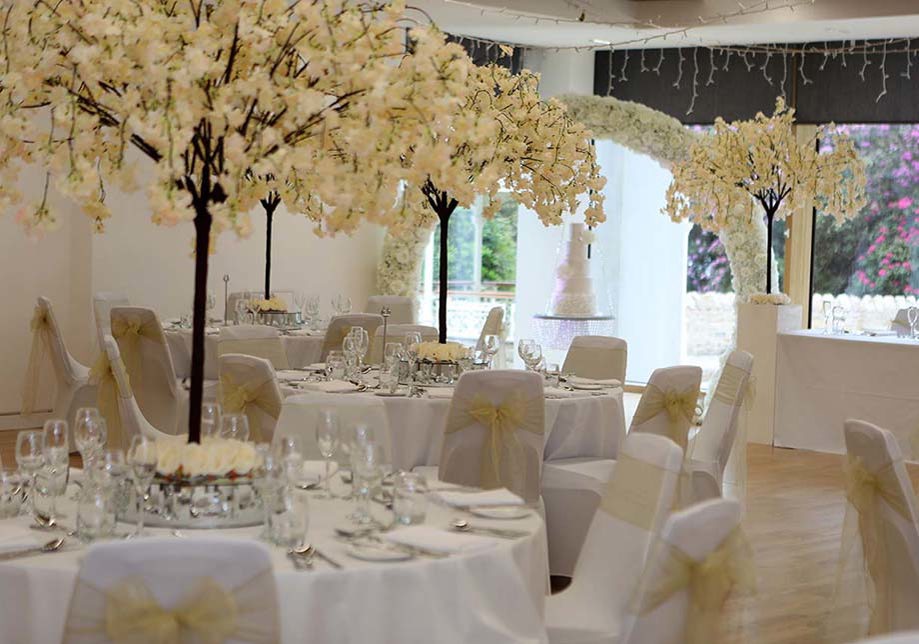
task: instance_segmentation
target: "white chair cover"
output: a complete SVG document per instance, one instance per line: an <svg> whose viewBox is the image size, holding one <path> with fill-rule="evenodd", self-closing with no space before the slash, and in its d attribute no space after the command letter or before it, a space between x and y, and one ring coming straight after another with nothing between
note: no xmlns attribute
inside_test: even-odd
<svg viewBox="0 0 919 644"><path fill-rule="evenodd" d="M542 376L533 372L495 370L464 373L458 381L450 404L439 465L439 479L446 482L489 489L504 487L524 498L529 503L537 503L540 497L540 482L545 426L545 409Z"/></svg>
<svg viewBox="0 0 919 644"><path fill-rule="evenodd" d="M236 321L236 303L240 300L248 301L250 294L255 294L251 297L261 297L257 294L261 291L235 291L229 293L227 297L227 313L231 320Z"/></svg>
<svg viewBox="0 0 919 644"><path fill-rule="evenodd" d="M701 368L694 366L678 366L666 368L656 369L652 374L642 395L630 426L630 432L647 432L669 437L684 450L687 446L689 429L694 417L698 400L702 374Z"/></svg>
<svg viewBox="0 0 919 644"><path fill-rule="evenodd" d="M891 323L891 329L895 331L898 336L908 336L910 332L910 326L908 316L908 309L904 308L898 310L894 318Z"/></svg>
<svg viewBox="0 0 919 644"><path fill-rule="evenodd" d="M437 342L439 338L438 330L434 327L422 325L408 324L388 324L386 342L395 342L404 343L404 338L407 333L414 332L420 333L424 342ZM383 328L382 323L376 330L375 334L371 338L371 347L366 362L370 364L378 364L382 362L385 348L383 342Z"/></svg>
<svg viewBox="0 0 919 644"><path fill-rule="evenodd" d="M917 501L898 445L893 433L862 421L850 420L845 422L845 438L848 455L846 478L847 503L832 611L829 622L828 641L847 641L865 636L919 628L919 537Z"/></svg>
<svg viewBox="0 0 919 644"><path fill-rule="evenodd" d="M385 405L380 398L372 397L309 392L288 397L283 402L281 413L275 430L274 441L278 442L282 436L297 436L305 458L309 460L319 460L323 458L316 443L315 430L319 411L323 409L334 409L339 419L339 427L343 429L358 426L365 426L374 438L375 442L383 446L386 462L391 464L391 437ZM350 462L343 460L340 465L350 469Z"/></svg>
<svg viewBox="0 0 919 644"><path fill-rule="evenodd" d="M635 434L628 437L621 452L620 463L605 489L602 504L592 520L571 584L565 591L547 598L546 616L549 639L553 644L572 644L586 642L616 642L628 603L637 589L651 543L668 515L674 500L683 456L681 450L669 439L648 434Z"/></svg>
<svg viewBox="0 0 919 644"><path fill-rule="evenodd" d="M51 417L62 418L72 422L78 407L95 406L96 388L90 381L90 369L73 358L67 349L50 301L47 297L38 297L31 324L33 334L32 347L24 383L21 414L26 416L35 412L39 394L41 390L41 371L46 362L50 360L54 377L55 391Z"/></svg>
<svg viewBox="0 0 919 644"><path fill-rule="evenodd" d="M376 314L380 314L383 307L389 307L391 312L389 319L389 324L404 324L408 325L415 324L416 318L413 298L405 296L383 295L371 295L368 299L365 309L365 313Z"/></svg>
<svg viewBox="0 0 919 644"><path fill-rule="evenodd" d="M279 329L263 325L238 325L220 327L217 346L218 350L218 357L228 354L244 354L268 360L275 369L285 369L289 368L287 355L280 337Z"/></svg>
<svg viewBox="0 0 919 644"><path fill-rule="evenodd" d="M144 415L153 425L173 434L185 433L188 420L188 394L176 380L172 359L160 321L153 310L135 306L112 307L112 335L118 343L118 349L128 373L137 403Z"/></svg>
<svg viewBox="0 0 919 644"><path fill-rule="evenodd" d="M341 349L342 343L352 327L357 326L363 327L367 332L370 339L374 337L376 330L382 323L383 319L379 314L367 314L355 313L332 317L326 332L321 351L320 361L325 361L329 351Z"/></svg>
<svg viewBox="0 0 919 644"><path fill-rule="evenodd" d="M80 566L65 625L64 644L180 643L185 644L277 644L281 633L277 590L270 554L265 546L253 540L151 538L133 541L116 541L93 545L87 552Z"/></svg>
<svg viewBox="0 0 919 644"><path fill-rule="evenodd" d="M130 306L130 301L126 296L120 293L108 292L97 292L93 298L93 309L97 332L98 345L101 352L103 344L103 338L107 335L111 335L111 322L110 313L112 308L117 306L119 307Z"/></svg>
<svg viewBox="0 0 919 644"><path fill-rule="evenodd" d="M256 442L271 442L280 413L283 399L272 365L268 360L248 355L236 354L224 354L219 357L220 401L224 413L244 413L249 420L250 440Z"/></svg>
<svg viewBox="0 0 919 644"><path fill-rule="evenodd" d="M625 340L618 338L602 336L576 336L572 341L568 351L561 372L573 374L580 377L592 379L614 379L625 383L627 360L627 344Z"/></svg>
<svg viewBox="0 0 919 644"><path fill-rule="evenodd" d="M725 601L732 592L753 590L755 583L751 550L741 529L741 508L737 502L724 499L713 499L671 515L661 534L661 538L652 551L637 594L629 605L623 631L622 644L709 644L718 641Z"/></svg>
<svg viewBox="0 0 919 644"><path fill-rule="evenodd" d="M484 340L487 335L498 335L500 342L500 348L495 357L494 366L498 369L502 369L506 368L506 353L505 344L507 332L504 323L505 309L500 306L495 306L490 309L487 315L478 339L476 345L476 350L481 350L484 345Z"/></svg>

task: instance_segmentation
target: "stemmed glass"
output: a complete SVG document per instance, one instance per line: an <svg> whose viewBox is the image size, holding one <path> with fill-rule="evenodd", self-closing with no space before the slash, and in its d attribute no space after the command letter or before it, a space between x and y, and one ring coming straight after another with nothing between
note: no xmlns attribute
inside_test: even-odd
<svg viewBox="0 0 919 644"><path fill-rule="evenodd" d="M320 308L320 300L318 296L311 296L306 300L305 309L307 318L311 329L317 328L319 320Z"/></svg>
<svg viewBox="0 0 919 644"><path fill-rule="evenodd" d="M16 462L20 469L28 478L30 483L29 500L29 512L34 516L35 512L35 498L36 476L43 464L44 459L42 451L43 435L41 431L22 431L17 434L16 449Z"/></svg>
<svg viewBox="0 0 919 644"><path fill-rule="evenodd" d="M422 336L420 332L410 332L405 334L403 343L406 351L412 361L417 360L418 354L418 347L422 342Z"/></svg>
<svg viewBox="0 0 919 644"><path fill-rule="evenodd" d="M293 302L297 313L303 313L304 306L306 298L303 292L299 291L295 291L293 294Z"/></svg>
<svg viewBox="0 0 919 644"><path fill-rule="evenodd" d="M256 462L254 487L262 503L264 530L260 537L271 542L270 517L276 506L285 478L284 468L280 457L272 450L270 445L265 442L256 446Z"/></svg>
<svg viewBox="0 0 919 644"><path fill-rule="evenodd" d="M823 300L822 305L822 309L824 317L824 333L829 335L832 331L831 327L832 325L831 319L832 317L832 302L829 300Z"/></svg>
<svg viewBox="0 0 919 644"><path fill-rule="evenodd" d="M216 298L214 294L209 291L206 296L206 323L211 321L212 317L211 312L216 306Z"/></svg>
<svg viewBox="0 0 919 644"><path fill-rule="evenodd" d="M98 409L84 407L77 410L74 425L74 437L76 446L81 456L84 469L89 469L95 456L100 452L106 441L107 433L105 420L101 416Z"/></svg>
<svg viewBox="0 0 919 644"><path fill-rule="evenodd" d="M369 504L372 491L380 482L382 478L382 467L383 453L381 446L370 440L366 440L352 444L351 451L352 475L355 482L358 499L358 506L356 511L351 517L354 522L361 525L365 525L373 522Z"/></svg>
<svg viewBox="0 0 919 644"><path fill-rule="evenodd" d="M316 427L316 439L319 450L325 461L324 493L319 498L333 498L330 482L330 460L337 449L340 438L339 423L337 413L331 409L321 409L318 415Z"/></svg>
<svg viewBox="0 0 919 644"><path fill-rule="evenodd" d="M364 359L369 349L369 335L366 329L362 327L353 327L348 334L354 339L354 344L353 346L358 358L358 369L362 367Z"/></svg>
<svg viewBox="0 0 919 644"><path fill-rule="evenodd" d="M44 425L42 433L42 448L43 464L36 476L42 491L50 497L49 517L53 520L57 517L57 498L65 493L69 474L69 435L67 422L63 420L47 420Z"/></svg>
<svg viewBox="0 0 919 644"><path fill-rule="evenodd" d="M127 458L132 474L138 509L137 522L135 532L130 536L139 537L143 535L147 499L149 494L149 489L156 472L157 457L155 442L142 435L133 436Z"/></svg>
<svg viewBox="0 0 919 644"><path fill-rule="evenodd" d="M384 348L383 363L387 370L391 369L394 362L398 360L403 350L402 344L397 342L387 342Z"/></svg>
<svg viewBox="0 0 919 644"><path fill-rule="evenodd" d="M534 370L542 359L542 349L540 345L533 340L529 339L522 339L518 344L518 354L525 364L528 370Z"/></svg>
<svg viewBox="0 0 919 644"><path fill-rule="evenodd" d="M248 418L243 414L224 414L221 421L220 437L244 442L249 440L250 433Z"/></svg>
<svg viewBox="0 0 919 644"><path fill-rule="evenodd" d="M345 296L338 294L333 297L331 302L333 309L336 313L336 315L342 315L350 313L352 308L352 303L350 297Z"/></svg>
<svg viewBox="0 0 919 644"><path fill-rule="evenodd" d="M236 324L241 325L245 323L248 312L248 300L244 297L240 297L235 303Z"/></svg>
<svg viewBox="0 0 919 644"><path fill-rule="evenodd" d="M208 438L218 435L221 429L221 408L219 404L215 402L206 402L202 404L201 421L201 437Z"/></svg>
<svg viewBox="0 0 919 644"><path fill-rule="evenodd" d="M345 363L345 378L354 378L359 375L358 365L357 346L358 342L350 333L342 340L342 351Z"/></svg>
<svg viewBox="0 0 919 644"><path fill-rule="evenodd" d="M485 354L488 369L493 367L493 359L498 352L500 347L500 340L499 336L493 334L489 334L483 337L483 350Z"/></svg>
<svg viewBox="0 0 919 644"><path fill-rule="evenodd" d="M919 322L919 308L914 306L907 309L907 317L910 327L910 337L915 339L917 332L917 322Z"/></svg>

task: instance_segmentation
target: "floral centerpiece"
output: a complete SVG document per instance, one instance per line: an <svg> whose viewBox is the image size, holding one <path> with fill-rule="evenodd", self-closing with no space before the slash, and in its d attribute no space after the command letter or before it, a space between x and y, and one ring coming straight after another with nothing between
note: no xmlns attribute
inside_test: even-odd
<svg viewBox="0 0 919 644"><path fill-rule="evenodd" d="M183 440L160 440L155 443L157 463L156 470L158 478L170 482L206 482L221 480L251 479L258 462L258 456L253 443L216 437L202 439L202 443L189 443Z"/></svg>
<svg viewBox="0 0 919 644"><path fill-rule="evenodd" d="M455 363L467 356L468 350L464 345L454 342L438 343L440 342L424 342L417 345L417 354L419 359L434 362L450 362Z"/></svg>
<svg viewBox="0 0 919 644"><path fill-rule="evenodd" d="M284 313L287 311L287 303L281 298L276 296L269 299L260 299L251 301L250 305L253 310L258 313L265 313L269 312Z"/></svg>

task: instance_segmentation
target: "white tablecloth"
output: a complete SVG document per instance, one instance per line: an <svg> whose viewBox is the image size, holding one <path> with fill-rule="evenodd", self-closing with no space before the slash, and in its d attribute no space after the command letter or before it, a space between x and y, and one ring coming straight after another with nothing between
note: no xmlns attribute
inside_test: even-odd
<svg viewBox="0 0 919 644"><path fill-rule="evenodd" d="M777 346L775 420L774 442L778 446L844 453L843 421L851 418L865 420L895 432L905 456L911 455L910 439L915 434L919 440L919 343L907 339L845 335L826 335L817 331L798 331L779 334Z"/></svg>
<svg viewBox="0 0 919 644"><path fill-rule="evenodd" d="M622 388L607 390L604 395L593 395L587 392L565 399L546 399L546 440L544 460L585 457L616 458L620 447L626 436ZM424 398L382 397L387 413L392 451L393 468L408 470L418 466L438 465L450 397ZM312 439L314 428L310 428L298 409L300 397L295 395L285 399L276 432L299 432L308 442ZM432 395L449 396L449 390L430 390ZM373 396L372 393L349 393L340 396Z"/></svg>
<svg viewBox="0 0 919 644"><path fill-rule="evenodd" d="M500 643L545 641L542 615L547 578L546 550L543 524L535 513L528 519L499 522L469 517L472 523L530 530L530 536L515 540L499 540L494 547L440 559L422 558L396 563L372 563L355 560L346 554L347 545L333 538L333 527L350 524L346 516L354 505L338 500L311 499L308 541L345 567L338 571L317 559L313 571L296 572L281 549L273 548L284 643L319 642L366 643ZM60 642L74 580L84 550L75 539L69 539L65 551L0 563L0 644L41 644ZM180 531L187 538L223 536L234 538L254 538L260 528L228 530ZM428 504L428 523L444 527L463 513ZM0 520L0 538L14 523L26 527L28 518ZM75 522L73 506L67 506L67 525ZM150 535L169 536L169 530L149 529ZM35 532L43 540L55 535ZM380 505L373 512L385 513ZM130 527L119 524L120 531Z"/></svg>
<svg viewBox="0 0 919 644"><path fill-rule="evenodd" d="M301 368L319 361L325 331L310 331L308 335L302 332L291 335L282 335L281 339L287 355L290 368ZM192 343L191 331L187 329L164 331L178 379L190 377L190 367ZM218 379L217 358L217 333L209 332L205 338L205 379L214 380Z"/></svg>

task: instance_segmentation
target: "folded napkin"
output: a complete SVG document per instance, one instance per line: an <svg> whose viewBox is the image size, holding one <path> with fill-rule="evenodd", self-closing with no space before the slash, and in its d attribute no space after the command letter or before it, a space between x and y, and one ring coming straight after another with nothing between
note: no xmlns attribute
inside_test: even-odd
<svg viewBox="0 0 919 644"><path fill-rule="evenodd" d="M428 398L441 399L451 399L455 390L451 387L452 388L430 388L426 390Z"/></svg>
<svg viewBox="0 0 919 644"><path fill-rule="evenodd" d="M622 383L617 379L590 379L576 376L572 376L568 379L570 384L575 385L598 385L606 387L621 387Z"/></svg>
<svg viewBox="0 0 919 644"><path fill-rule="evenodd" d="M464 552L471 552L495 546L499 540L474 534L451 532L425 525L418 525L398 529L384 534L382 538L389 542L409 547L422 549L445 554L454 554Z"/></svg>
<svg viewBox="0 0 919 644"><path fill-rule="evenodd" d="M317 460L306 460L303 465L303 470L300 481L304 483L317 483L325 478L325 461ZM330 476L337 473L339 466L334 460L330 462L329 469Z"/></svg>
<svg viewBox="0 0 919 644"><path fill-rule="evenodd" d="M3 533L0 537L0 554L9 553L39 546L51 539L47 534L42 535L25 527L17 526L4 526ZM40 536L46 536L44 540L40 540Z"/></svg>
<svg viewBox="0 0 919 644"><path fill-rule="evenodd" d="M341 393L353 391L357 388L349 382L338 380L334 380L330 381L302 383L301 388L305 390L319 391L325 393Z"/></svg>
<svg viewBox="0 0 919 644"><path fill-rule="evenodd" d="M544 390L545 397L550 398L568 398L573 397L579 395L574 392L566 390L560 388L550 387L546 387Z"/></svg>
<svg viewBox="0 0 919 644"><path fill-rule="evenodd" d="M504 488L474 492L442 490L431 493L434 497L447 504L456 507L467 508L485 506L511 506L524 505L524 499Z"/></svg>
<svg viewBox="0 0 919 644"><path fill-rule="evenodd" d="M279 380L304 380L311 374L304 370L278 370L274 373Z"/></svg>

